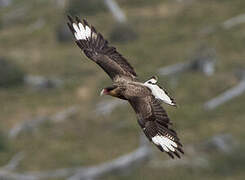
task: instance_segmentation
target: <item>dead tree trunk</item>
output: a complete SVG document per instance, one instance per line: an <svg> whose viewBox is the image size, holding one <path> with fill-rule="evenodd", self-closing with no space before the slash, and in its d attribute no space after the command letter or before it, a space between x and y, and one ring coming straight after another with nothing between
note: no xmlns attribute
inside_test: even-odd
<svg viewBox="0 0 245 180"><path fill-rule="evenodd" d="M161 75L168 76L172 76L177 75L184 72L192 70L196 71L200 71L206 75L207 76L211 76L214 72L215 71L216 55L215 50L211 48L203 49L203 47L201 47L195 54L191 59L190 61L182 63L179 63L162 68L158 70L159 74Z"/></svg>
<svg viewBox="0 0 245 180"><path fill-rule="evenodd" d="M107 8L109 9L113 16L116 21L115 25L112 29L110 35L110 40L113 42L124 42L131 41L137 38L137 34L128 22L125 14L119 6L116 1L117 0L104 0L104 2Z"/></svg>
<svg viewBox="0 0 245 180"><path fill-rule="evenodd" d="M204 108L207 110L212 110L228 101L242 94L245 90L245 79L243 79L238 85L226 91L220 95L210 100L204 104Z"/></svg>
<svg viewBox="0 0 245 180"><path fill-rule="evenodd" d="M217 61L216 56L216 52L214 48L210 48L205 45L200 45L194 52L189 61L179 63L172 65L167 66L159 69L158 72L160 75L167 76L169 77L171 85L174 87L176 87L178 83L178 80L181 74L192 71L199 72L203 73L206 76L211 76L215 73L216 63Z"/></svg>
<svg viewBox="0 0 245 180"><path fill-rule="evenodd" d="M240 15L233 17L227 20L222 24L223 28L228 29L229 29L235 26L240 24L245 23L245 14L240 14Z"/></svg>
<svg viewBox="0 0 245 180"><path fill-rule="evenodd" d="M67 179L70 180L92 180L106 175L110 173L121 172L127 171L132 169L132 167L138 166L142 164L142 162L147 161L150 157L152 153L151 148L145 137L141 138L141 143L140 147L131 153L124 155L109 162L103 163L99 165L86 168L80 170L73 176Z"/></svg>
<svg viewBox="0 0 245 180"><path fill-rule="evenodd" d="M117 172L121 172L128 171L132 169L132 167L141 165L142 163L150 158L152 154L151 147L149 143L145 137L140 136L140 146L134 151L128 154L119 157L111 161L106 162L101 164L89 167L79 167L67 168L59 169L51 171L35 172L28 172L20 173L12 172L23 158L23 154L19 153L12 158L7 165L0 168L0 179L9 180L31 180L52 179L50 178L56 179L65 178L69 177L68 180L72 180L81 179L87 180L101 177L107 174Z"/></svg>
<svg viewBox="0 0 245 180"><path fill-rule="evenodd" d="M1 170L11 171L15 170L18 165L19 165L20 161L22 161L25 155L23 152L20 152L18 153L12 157L10 161L5 166L1 167Z"/></svg>
<svg viewBox="0 0 245 180"><path fill-rule="evenodd" d="M118 23L126 23L127 19L126 20L126 15L124 13L120 8L116 1L114 0L104 0L105 3L108 8Z"/></svg>
<svg viewBox="0 0 245 180"><path fill-rule="evenodd" d="M160 75L167 76L175 75L186 71L190 69L191 65L191 63L189 62L185 63L179 63L172 65L159 69L159 71L158 71Z"/></svg>
<svg viewBox="0 0 245 180"><path fill-rule="evenodd" d="M114 100L106 100L99 102L96 106L95 112L98 116L102 115L106 116L104 115L110 115L114 109L115 109L119 106L127 104L125 103L127 102L120 100L116 99Z"/></svg>
<svg viewBox="0 0 245 180"><path fill-rule="evenodd" d="M245 14L240 14L238 15L233 17L229 19L228 19L225 21L216 25L212 26L204 27L206 28L202 29L200 33L204 35L208 35L216 32L220 30L228 30L238 25L245 23Z"/></svg>
<svg viewBox="0 0 245 180"><path fill-rule="evenodd" d="M62 111L57 113L52 116L40 116L30 120L25 121L13 127L9 132L8 136L11 138L15 138L20 134L24 132L31 132L37 129L38 127L46 122L53 122L57 123L65 120L73 116L78 112L78 108L76 106L72 106Z"/></svg>

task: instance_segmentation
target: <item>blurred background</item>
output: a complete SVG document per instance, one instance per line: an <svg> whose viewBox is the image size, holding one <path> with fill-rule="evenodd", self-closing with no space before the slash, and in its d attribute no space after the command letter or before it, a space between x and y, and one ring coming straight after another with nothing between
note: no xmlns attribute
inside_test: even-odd
<svg viewBox="0 0 245 180"><path fill-rule="evenodd" d="M40 179L106 179L136 180L141 179L188 179L242 180L245 176L245 146L244 139L245 113L244 109L245 103L245 58L244 44L245 40L245 0L239 0L92 0L0 0L0 165L0 179L15 179L19 180ZM76 45L66 25L68 14L84 18L108 39L133 66L141 81L145 81L153 75L159 76L159 84L167 89L179 105L177 109L164 105L184 146L185 154L181 160L172 160L152 145L140 145L140 128L137 123L135 113L128 104L109 97L99 97L102 88L111 84L111 80L99 67L84 56ZM87 174L92 167L105 167L116 159L122 156L126 157L132 152L136 160L129 156L132 161L125 166L110 170L91 176ZM136 156L140 147L148 148L140 157Z"/></svg>

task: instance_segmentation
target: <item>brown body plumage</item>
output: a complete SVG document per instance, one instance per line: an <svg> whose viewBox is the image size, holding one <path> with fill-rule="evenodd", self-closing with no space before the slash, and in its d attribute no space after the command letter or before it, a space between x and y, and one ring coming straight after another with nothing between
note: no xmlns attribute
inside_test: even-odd
<svg viewBox="0 0 245 180"><path fill-rule="evenodd" d="M144 85L144 83L139 82L136 78L136 74L133 68L122 55L117 52L116 48L109 46L108 43L101 34L96 31L94 27L89 25L84 19L82 23L77 17L75 22L69 15L69 21L68 25L76 40L76 44L81 48L85 55L100 66L109 76L113 80L113 85L102 90L101 94L110 95L128 101L136 112L138 123L149 140L155 144L160 150L167 152L173 159L174 155L180 158L179 152L183 153L182 146L175 131L170 128L171 123L165 111L158 100L153 95L151 89Z"/></svg>

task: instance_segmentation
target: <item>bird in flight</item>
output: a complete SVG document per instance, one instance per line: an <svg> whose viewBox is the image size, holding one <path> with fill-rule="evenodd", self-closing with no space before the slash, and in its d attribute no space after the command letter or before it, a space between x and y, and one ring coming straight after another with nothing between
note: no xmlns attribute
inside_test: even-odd
<svg viewBox="0 0 245 180"><path fill-rule="evenodd" d="M74 20L71 16L68 16L69 22L67 23L71 31L75 38L75 41L78 46L84 53L87 57L99 65L109 76L114 83L110 86L105 88L101 91L101 95L108 95L128 101L136 113L139 124L147 138L153 143L162 151L167 153L172 158L176 157L180 158L180 153L184 154L181 144L176 132L171 127L172 124L166 112L161 105L162 102L166 103L172 106L176 106L175 102L164 89L157 85L157 77L154 76L144 83L137 81L137 76L133 68L123 56L117 51L115 47L110 46L107 40L105 40L101 34L92 26L88 24L86 20L81 21L77 16Z"/></svg>

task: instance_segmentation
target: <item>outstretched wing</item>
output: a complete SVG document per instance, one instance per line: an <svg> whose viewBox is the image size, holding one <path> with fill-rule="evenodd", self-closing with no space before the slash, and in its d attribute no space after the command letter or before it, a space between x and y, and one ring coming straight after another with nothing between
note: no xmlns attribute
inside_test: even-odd
<svg viewBox="0 0 245 180"><path fill-rule="evenodd" d="M176 132L172 129L170 127L171 123L169 118L168 117L166 112L160 104L158 100L157 100L152 96L146 96L148 97L140 98L133 98L133 99L129 101L136 113L138 118L138 122L148 139L152 142L162 151L166 152L170 157L174 158L174 155L180 158L179 152L184 153L182 149L182 144L181 144Z"/></svg>
<svg viewBox="0 0 245 180"><path fill-rule="evenodd" d="M113 47L108 45L108 41L104 39L102 35L98 32L97 32L93 26L90 26L84 19L82 23L78 17L76 17L76 21L73 20L72 17L68 16L69 20L68 25L76 40L77 45L81 48L87 57L91 59L95 62L109 75L111 79L115 81L119 78L124 78L133 79L137 76L133 68L121 54L117 52L116 48Z"/></svg>

